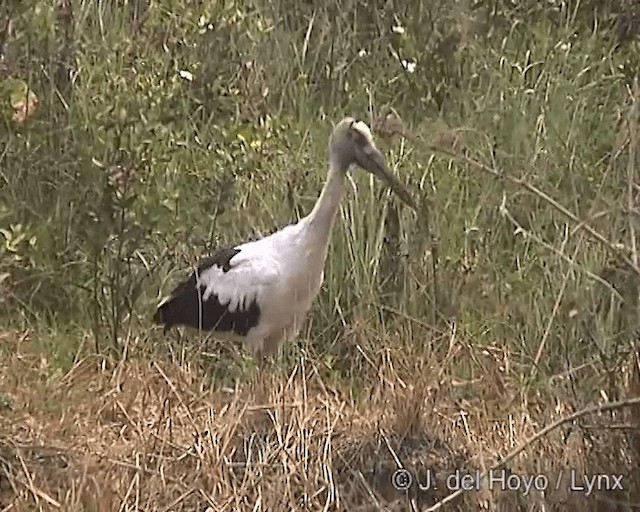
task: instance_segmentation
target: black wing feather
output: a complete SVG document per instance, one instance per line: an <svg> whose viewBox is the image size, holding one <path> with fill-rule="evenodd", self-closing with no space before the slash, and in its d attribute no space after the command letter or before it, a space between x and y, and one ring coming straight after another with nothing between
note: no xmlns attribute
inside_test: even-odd
<svg viewBox="0 0 640 512"><path fill-rule="evenodd" d="M191 274L189 278L177 285L171 294L171 298L159 307L152 320L157 324L163 325L165 332L173 326L183 325L208 331L213 330L220 332L232 332L238 335L245 336L251 328L257 326L260 316L260 309L255 299L248 304L245 302L233 312L228 310L228 304L221 304L216 294L211 294L207 300L203 300L203 289L196 287L197 276L212 266L216 266L222 269L225 273L232 269L230 260L242 250L237 247L225 247L208 257L201 260L196 271Z"/></svg>

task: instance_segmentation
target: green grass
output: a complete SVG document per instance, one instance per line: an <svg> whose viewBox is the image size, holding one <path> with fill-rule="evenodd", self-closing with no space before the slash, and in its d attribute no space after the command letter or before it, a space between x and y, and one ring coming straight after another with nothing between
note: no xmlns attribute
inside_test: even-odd
<svg viewBox="0 0 640 512"><path fill-rule="evenodd" d="M378 8L351 0L333 3L148 1L113 3L100 0L55 3L33 0L0 9L0 30L5 23L4 64L0 73L0 312L7 338L0 392L14 408L3 423L9 437L21 435L16 426L30 416L48 426L49 440L76 447L84 434L74 419L88 410L101 444L119 452L119 461L134 465L128 443L108 436L103 407L137 425L138 453L157 454L143 439L151 431L134 397L128 403L118 381L142 382L153 408L170 398L182 403L183 429L206 424L188 418L197 394L214 415L226 402L230 409L215 445L217 456L195 469L171 465L175 475L195 474L222 463L226 449L256 427L241 403L267 409L289 399L304 404L290 424L271 412L271 429L287 429L296 439L293 449L317 449L315 465L293 481L282 472L265 470L257 492L221 473L222 488L203 480L199 497L175 502L183 507L218 506L235 493L234 509L252 509L259 495L265 509L302 507L294 498L324 480L324 463L341 483L358 472L391 508L379 475L369 477L364 468L379 421L397 435L395 449L403 451L406 434L446 438L471 465L483 466L561 415L593 403L638 395L638 282L636 241L638 145L638 40L616 44L614 23L625 2L605 9L591 2L522 2L516 7L465 2L388 3ZM253 362L234 346L189 332L163 336L149 325L156 303L207 249L268 232L307 214L319 193L325 176L327 139L333 123L348 114L372 121L392 106L407 126L407 137L375 135L391 168L422 203L417 215L364 173L353 173L331 241L324 286L303 334L270 369L261 392L245 389L254 374ZM515 468L521 472L550 471L579 462L588 473L638 470L636 409L614 416L580 420L580 442L592 444L588 456L550 434ZM131 475L117 465L103 469L116 484L111 506L156 510L170 502L149 497L159 489L156 465L137 489L150 493L143 502L127 493ZM357 458L335 440L336 460L320 456L325 438L311 433L324 412L340 419L335 426L363 443ZM53 500L71 510L99 510L95 498L59 492ZM39 483L16 487L16 503L43 503ZM321 493L313 506L353 509L357 500L350 494L339 502ZM25 120L17 119L27 89L39 99ZM631 486L614 499L640 502L640 489ZM57 421L69 427L64 439L51 433ZM47 395L44 412L38 411L35 390ZM628 436L616 434L610 424L631 425ZM242 389L232 405L222 388ZM41 361L33 373L22 368L28 358ZM71 391L78 367L87 369ZM160 423L173 413L153 411ZM369 493L354 492L372 507ZM0 457L13 457L2 444ZM444 496L423 496L426 504ZM101 392L86 392L87 381ZM609 459L613 444L620 456Z"/></svg>

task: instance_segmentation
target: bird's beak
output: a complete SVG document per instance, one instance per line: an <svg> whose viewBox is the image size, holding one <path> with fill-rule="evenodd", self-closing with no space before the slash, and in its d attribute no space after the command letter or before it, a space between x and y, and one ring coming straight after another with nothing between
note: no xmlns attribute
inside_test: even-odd
<svg viewBox="0 0 640 512"><path fill-rule="evenodd" d="M364 169L370 172L379 178L385 181L394 192L401 200L415 211L419 211L417 205L408 191L387 169L383 155L375 145L371 144L357 152L356 159L358 164Z"/></svg>

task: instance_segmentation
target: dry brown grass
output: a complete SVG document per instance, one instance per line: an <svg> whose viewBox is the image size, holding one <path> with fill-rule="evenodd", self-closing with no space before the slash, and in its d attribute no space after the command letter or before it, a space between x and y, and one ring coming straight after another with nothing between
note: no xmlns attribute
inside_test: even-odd
<svg viewBox="0 0 640 512"><path fill-rule="evenodd" d="M381 378L372 381L369 395L351 400L344 391L327 385L312 360L301 358L293 368L268 372L261 384L249 383L235 390L211 389L207 376L190 365L179 366L166 361L152 361L136 356L113 366L107 361L87 357L65 375L51 373L52 365L32 348L28 333L5 333L0 339L3 358L0 368L0 390L3 394L0 447L0 510L75 510L98 511L135 510L399 510L424 509L447 496L446 477L456 471L483 471L545 426L576 409L558 394L555 398L525 399L511 379L505 349L477 350L453 338L443 362L407 378L391 369L402 365L400 352L387 349L378 362ZM568 431L554 430L508 463L508 471L522 475L546 474L553 485L560 469L565 471L562 488L542 493L503 492L496 488L469 492L441 509L470 510L596 510L632 510L616 504L639 495L631 476L624 478L624 492L600 492L589 499L567 489L569 468L574 468L577 474L630 473L633 463L625 443L624 410L613 415L594 415ZM424 478L427 467L437 476L438 488L422 493L413 486L408 495L393 488L391 476L399 464ZM456 382L446 367L457 357L467 357L483 367L483 376L473 382ZM464 399L463 387L477 390Z"/></svg>

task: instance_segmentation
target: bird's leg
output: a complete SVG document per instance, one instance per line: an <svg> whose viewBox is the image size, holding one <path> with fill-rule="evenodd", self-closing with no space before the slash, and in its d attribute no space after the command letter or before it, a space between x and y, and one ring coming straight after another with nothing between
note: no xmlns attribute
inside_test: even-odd
<svg viewBox="0 0 640 512"><path fill-rule="evenodd" d="M262 402L266 396L266 383L264 378L265 372L265 367L267 363L266 357L263 351L257 351L255 354L255 359L256 363L255 366L252 386L254 395L254 399L256 402Z"/></svg>
<svg viewBox="0 0 640 512"><path fill-rule="evenodd" d="M254 338L245 340L244 347L251 355L252 359L251 384L252 391L255 393L257 383L262 377L262 363L263 341L261 338Z"/></svg>
<svg viewBox="0 0 640 512"><path fill-rule="evenodd" d="M276 331L276 334L263 339L258 343L251 344L254 356L255 364L252 387L257 399L259 395L261 400L266 399L267 393L267 382L265 377L269 376L269 370L273 368L273 358L277 356L279 345L279 341L282 336L282 332Z"/></svg>
<svg viewBox="0 0 640 512"><path fill-rule="evenodd" d="M265 356L263 352L259 352L258 354L257 352L257 368L258 372L257 373L260 381L263 381L264 368L265 366L266 360Z"/></svg>

